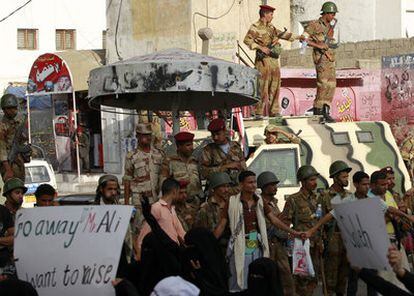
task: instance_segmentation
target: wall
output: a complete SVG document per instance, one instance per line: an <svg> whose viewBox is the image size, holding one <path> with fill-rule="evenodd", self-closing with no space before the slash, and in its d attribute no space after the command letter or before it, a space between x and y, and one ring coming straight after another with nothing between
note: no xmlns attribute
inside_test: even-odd
<svg viewBox="0 0 414 296"><path fill-rule="evenodd" d="M55 29L76 29L76 49L102 49L102 31L106 29L105 12L105 0L62 0L58 1L52 0L44 0L42 1L33 1L0 24L1 37L3 41L1 45L0 66L0 95L9 82L27 82L27 78L32 64L38 56L44 53L56 51L55 34ZM38 29L38 50L17 50L17 28ZM0 8L0 16L2 17L7 15L18 7L27 1L18 0L20 1L2 1ZM93 21L90 21L91 14L93 14Z"/></svg>
<svg viewBox="0 0 414 296"><path fill-rule="evenodd" d="M342 43L336 51L336 55L337 61L336 66L338 69L343 68L351 68L355 67L380 69L380 60L382 56L395 55L405 53L410 53L414 51L414 38L399 38L401 39L382 40L378 40L358 42ZM312 49L308 48L305 54L301 55L298 49L295 49L282 52L281 59L281 64L283 67L294 68L312 68L314 67L311 55L312 53Z"/></svg>

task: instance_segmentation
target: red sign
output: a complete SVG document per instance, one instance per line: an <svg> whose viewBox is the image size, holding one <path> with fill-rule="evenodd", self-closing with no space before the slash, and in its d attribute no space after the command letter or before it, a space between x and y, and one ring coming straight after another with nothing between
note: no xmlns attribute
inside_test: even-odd
<svg viewBox="0 0 414 296"><path fill-rule="evenodd" d="M68 93L72 92L72 84L69 72L64 61L56 55L47 53L38 57L35 62L34 62L29 75L28 86L28 92L31 94L60 93Z"/></svg>

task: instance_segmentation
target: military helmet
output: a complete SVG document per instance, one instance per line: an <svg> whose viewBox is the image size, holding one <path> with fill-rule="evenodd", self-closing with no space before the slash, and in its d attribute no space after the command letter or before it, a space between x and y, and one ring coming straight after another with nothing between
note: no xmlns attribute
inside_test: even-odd
<svg viewBox="0 0 414 296"><path fill-rule="evenodd" d="M330 178L332 178L337 174L343 171L345 171L349 173L352 169L344 162L340 160L339 160L332 163L329 169Z"/></svg>
<svg viewBox="0 0 414 296"><path fill-rule="evenodd" d="M219 186L227 184L231 184L232 182L228 174L223 172L219 172L212 174L209 179L209 188L212 189L213 189Z"/></svg>
<svg viewBox="0 0 414 296"><path fill-rule="evenodd" d="M118 178L116 176L108 174L101 176L98 181L98 186L100 186L105 182L109 181L113 181L118 182Z"/></svg>
<svg viewBox="0 0 414 296"><path fill-rule="evenodd" d="M337 13L338 11L336 4L334 2L328 1L323 4L321 10L322 14L327 13Z"/></svg>
<svg viewBox="0 0 414 296"><path fill-rule="evenodd" d="M17 108L18 106L18 100L16 96L12 94L6 94L1 97L1 107L2 109L9 108Z"/></svg>
<svg viewBox="0 0 414 296"><path fill-rule="evenodd" d="M300 181L302 181L309 178L313 176L318 176L320 175L313 166L308 165L304 165L300 167L297 172L297 179Z"/></svg>
<svg viewBox="0 0 414 296"><path fill-rule="evenodd" d="M23 189L23 193L26 193L28 189L28 188L24 186L24 182L21 180L17 178L11 178L5 182L3 189L3 196L5 196L6 197L8 193L9 193L13 190L18 188L22 188Z"/></svg>
<svg viewBox="0 0 414 296"><path fill-rule="evenodd" d="M263 188L267 185L269 184L276 183L276 184L280 182L274 173L269 171L265 171L260 174L257 179L257 185L259 188Z"/></svg>

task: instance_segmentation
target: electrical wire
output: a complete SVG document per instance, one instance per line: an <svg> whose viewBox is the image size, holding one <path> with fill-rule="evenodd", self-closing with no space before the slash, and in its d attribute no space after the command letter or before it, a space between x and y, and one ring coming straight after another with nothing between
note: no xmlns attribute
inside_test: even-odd
<svg viewBox="0 0 414 296"><path fill-rule="evenodd" d="M13 11L8 15L1 19L0 18L0 22L2 22L6 20L17 12L23 8L31 2L32 2L32 0L28 0L28 1Z"/></svg>
<svg viewBox="0 0 414 296"><path fill-rule="evenodd" d="M205 18L215 20L217 20L227 15L232 9L236 1L237 0L233 0L233 2L228 10L222 14L218 16L214 17L200 13L201 12L194 12L193 15L192 19L193 25L194 34L195 48L196 53L197 51L197 39L196 34L197 36L196 29L195 20L195 16L198 15Z"/></svg>
<svg viewBox="0 0 414 296"><path fill-rule="evenodd" d="M117 20L115 34L115 47L116 51L119 61L122 61L123 59L120 54L119 52L118 45L118 33L119 23L121 12L121 11L123 0L120 0L120 2L119 7Z"/></svg>

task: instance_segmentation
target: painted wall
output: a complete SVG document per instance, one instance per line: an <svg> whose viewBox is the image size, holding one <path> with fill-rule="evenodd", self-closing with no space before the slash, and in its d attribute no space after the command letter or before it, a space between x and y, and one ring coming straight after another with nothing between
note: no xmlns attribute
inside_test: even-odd
<svg viewBox="0 0 414 296"><path fill-rule="evenodd" d="M33 1L0 24L0 35L2 39L0 61L0 95L9 82L27 82L28 75L32 64L38 56L44 53L56 51L55 34L56 29L76 29L76 49L101 49L103 44L102 39L102 31L106 29L105 10L105 0L62 0L58 1L52 0L45 0L41 1ZM38 50L21 50L17 49L17 28L34 29L38 29ZM27 1L20 0L16 1L2 1L0 8L0 17L4 17Z"/></svg>

